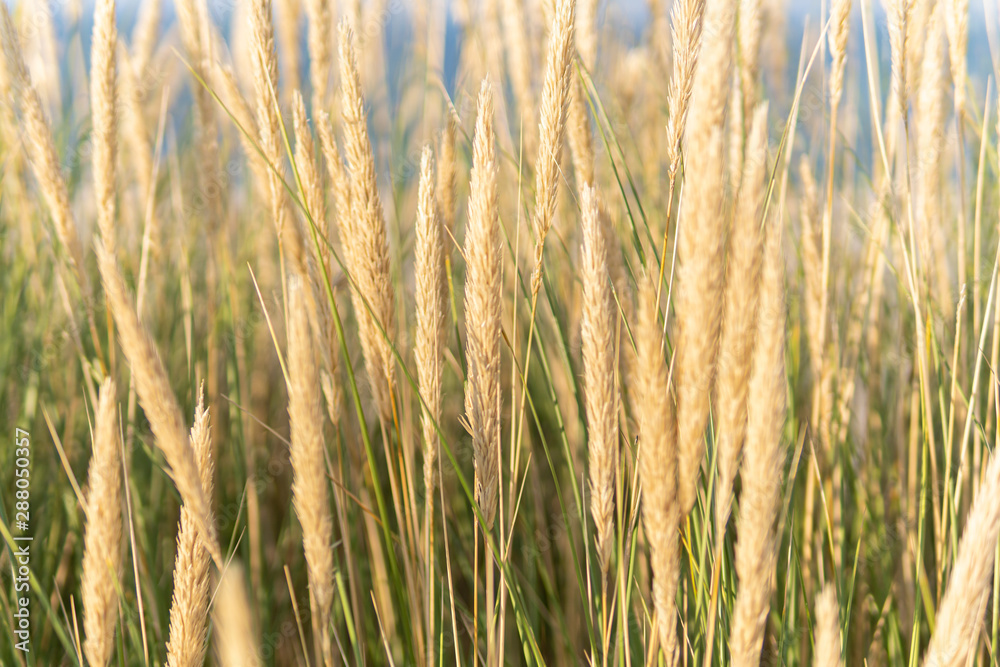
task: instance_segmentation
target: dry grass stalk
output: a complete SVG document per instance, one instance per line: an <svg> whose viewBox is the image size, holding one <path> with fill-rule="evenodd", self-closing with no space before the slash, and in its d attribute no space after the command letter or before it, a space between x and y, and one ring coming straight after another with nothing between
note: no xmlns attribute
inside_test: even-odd
<svg viewBox="0 0 1000 667"><path fill-rule="evenodd" d="M824 308L827 293L823 286L822 214L820 208L818 185L808 160L804 155L798 166L803 190L800 214L802 219L802 267L805 286L805 307L807 340L814 396L813 412L810 417L816 440L824 451L828 451L831 438L834 399L833 382L837 374L836 364L831 361L839 358L837 334L831 312Z"/></svg>
<svg viewBox="0 0 1000 667"><path fill-rule="evenodd" d="M321 237L326 235L326 217L324 195L318 167L315 156L315 147L306 116L306 110L301 91L295 90L293 94L292 108L293 112L293 128L295 139L294 159L302 185L304 203Z"/></svg>
<svg viewBox="0 0 1000 667"><path fill-rule="evenodd" d="M259 147L269 165L267 169L271 213L280 241L291 257L293 267L302 275L306 275L305 253L299 229L290 215L287 194L282 183L284 176L284 162L276 97L278 92L278 66L275 48L271 0L254 0L250 3L251 57L253 69Z"/></svg>
<svg viewBox="0 0 1000 667"><path fill-rule="evenodd" d="M352 30L342 21L339 36L341 84L343 91L342 111L345 128L345 151L350 172L351 192L351 238L349 242L353 275L359 289L351 291L359 321L360 336L367 370L380 416L388 420L392 415L392 396L395 389L395 362L390 341L395 339L394 292L391 280L385 219L376 181L374 156L367 129L367 122ZM386 333L384 337L378 326ZM365 300L371 310L365 307Z"/></svg>
<svg viewBox="0 0 1000 667"><path fill-rule="evenodd" d="M671 32L674 51L668 95L668 107L670 112L667 125L667 155L670 179L675 179L680 163L682 139L684 135L693 87L695 71L701 42L702 22L705 6L705 0L679 0L674 5L671 15Z"/></svg>
<svg viewBox="0 0 1000 667"><path fill-rule="evenodd" d="M159 33L162 10L162 0L148 0L140 5L136 22L131 34L131 48L133 68L136 74L141 76L145 74L152 61L159 39Z"/></svg>
<svg viewBox="0 0 1000 667"><path fill-rule="evenodd" d="M598 197L593 187L584 186L582 194L582 226L583 240L580 271L583 284L583 299L581 323L581 335L584 369L585 403L588 427L588 462L591 491L591 510L595 524L595 539L602 578L607 576L614 544L614 491L618 468L618 397L615 385L616 348L615 343L615 328L617 315L608 263L608 238L600 220Z"/></svg>
<svg viewBox="0 0 1000 667"><path fill-rule="evenodd" d="M678 496L676 427L667 366L664 356L661 330L654 286L645 281L640 287L639 302L639 318L636 334L637 369L635 375L637 385L635 410L638 416L639 441L638 471L642 489L642 509L653 579L652 596L656 614L659 645L669 667L677 664L679 660L675 600L678 583L680 556L677 533L681 515Z"/></svg>
<svg viewBox="0 0 1000 667"><path fill-rule="evenodd" d="M724 272L723 250L725 222L724 211L724 164L721 129L724 125L725 104L730 85L734 15L733 0L710 0L705 9L706 34L713 39L703 44L691 102L691 111L695 122L687 128L686 150L691 158L686 164L686 189L679 222L678 271L674 299L677 328L677 390L679 445L678 481L682 511L688 514L695 503L699 474L704 452L704 431L708 416L710 391L714 377L721 319Z"/></svg>
<svg viewBox="0 0 1000 667"><path fill-rule="evenodd" d="M192 67L200 75L211 59L210 32L210 23L207 22L208 16L207 6L203 0L181 0L177 4L176 8L181 40L186 51Z"/></svg>
<svg viewBox="0 0 1000 667"><path fill-rule="evenodd" d="M308 45L312 108L315 116L325 107L327 88L331 66L331 51L330 44L332 40L331 29L332 25L330 0L305 0L306 13L308 18Z"/></svg>
<svg viewBox="0 0 1000 667"><path fill-rule="evenodd" d="M211 558L197 532L197 520L186 505L181 508L174 568L173 592L169 623L169 637L167 643L167 667L202 667L205 658L210 600L212 594L210 572ZM213 491L214 462L213 461L209 412L205 405L203 389L200 389L190 439L202 487L207 497L211 498Z"/></svg>
<svg viewBox="0 0 1000 667"><path fill-rule="evenodd" d="M967 70L966 56L968 39L968 23L969 7L968 0L951 0L947 4L944 17L949 47L949 59L954 89L954 106L957 115L961 115L965 106L965 90Z"/></svg>
<svg viewBox="0 0 1000 667"><path fill-rule="evenodd" d="M676 351L679 446L679 465L678 478L682 511L687 514L695 503L700 468L704 451L704 431L708 415L710 392L714 374L722 310L724 221L720 196L723 178L722 136L717 130L703 148L695 153L701 157L689 166L689 183L680 219L678 258L680 264L674 294L674 304L678 334Z"/></svg>
<svg viewBox="0 0 1000 667"><path fill-rule="evenodd" d="M468 367L465 397L466 420L472 436L475 456L475 475L476 499L483 514L487 531L492 527L497 509L501 395L500 390L500 347L501 341L502 285L501 245L498 212L497 165L495 149L493 101L491 85L485 79L479 93L477 118L473 148L473 165L470 181L469 217L466 235L465 257L467 262L465 298Z"/></svg>
<svg viewBox="0 0 1000 667"><path fill-rule="evenodd" d="M138 187L138 210L145 219L151 193L155 192L153 180L154 170L152 141L143 107L144 102L138 79L139 73L136 57L130 58L122 48L122 65L119 70L123 116L123 134ZM150 245L157 236L157 218L154 205L149 211L147 223L148 227L144 232L144 243ZM148 254L149 248L144 251Z"/></svg>
<svg viewBox="0 0 1000 667"><path fill-rule="evenodd" d="M350 270L351 264L350 242L353 237L352 226L351 208L352 204L350 179L346 173L342 157L336 142L332 122L327 112L321 112L317 126L321 147L332 184L334 208L331 212L330 218L337 220L342 251L344 261Z"/></svg>
<svg viewBox="0 0 1000 667"><path fill-rule="evenodd" d="M181 0L175 4L182 42L193 72L204 81L209 81L209 74L215 61L211 46L211 23L206 3L202 0ZM210 92L196 81L191 84L195 100L196 154L196 165L201 183L209 183L215 176L214 164L217 157L217 142L214 109L215 102ZM211 234L222 218L219 188L205 187L203 192L208 213L205 217Z"/></svg>
<svg viewBox="0 0 1000 667"><path fill-rule="evenodd" d="M906 28L907 32L905 49L907 62L907 85L911 94L916 94L920 87L922 62L925 56L925 41L930 17L938 3L930 0L908 0L908 16L906 22Z"/></svg>
<svg viewBox="0 0 1000 667"><path fill-rule="evenodd" d="M822 222L817 184L808 159L803 156L800 163L800 176L803 190L800 214L802 227L801 236L803 270L805 287L804 302L808 347L814 395L814 405L811 420L816 439L824 452L830 443L834 401L833 381L836 375L836 365L829 360L840 357L836 353L836 336L830 311L824 311L823 263L822 254Z"/></svg>
<svg viewBox="0 0 1000 667"><path fill-rule="evenodd" d="M277 0L275 16L277 27L276 34L282 55L282 78L288 85L290 90L295 90L301 88L300 77L300 48L300 31L302 15L301 0Z"/></svg>
<svg viewBox="0 0 1000 667"><path fill-rule="evenodd" d="M246 590L243 568L238 563L231 563L223 574L216 595L213 617L213 621L218 663L221 667L260 667L259 651L256 638L258 636L254 629L253 616Z"/></svg>
<svg viewBox="0 0 1000 667"><path fill-rule="evenodd" d="M105 248L112 256L116 256L117 246L115 223L116 212L115 169L117 154L117 133L118 129L116 68L117 34L115 23L115 0L98 0L95 4L91 54L90 98L92 121L93 170L97 208L98 224Z"/></svg>
<svg viewBox="0 0 1000 667"><path fill-rule="evenodd" d="M785 345L785 313L783 275L782 236L780 226L773 222L767 225L758 312L758 321L749 388L747 437L741 470L742 488L739 521L739 535L736 547L736 568L739 584L730 639L732 664L737 667L758 665L774 582L779 537L776 524L780 509L784 460L782 436L786 408Z"/></svg>
<svg viewBox="0 0 1000 667"><path fill-rule="evenodd" d="M293 120L295 139L295 162L301 182L304 202L318 234L320 260L310 253L306 259L308 273L307 296L312 298L317 317L312 320L312 333L321 363L320 381L325 399L327 414L332 424L337 425L340 417L341 393L337 378L337 350L329 303L322 293L320 287L324 280L322 268L329 275L332 267L329 250L324 241L328 234L323 188L312 135L308 127L304 102L299 90L293 92ZM303 224L303 230L312 233L307 220ZM321 260L323 267L317 266Z"/></svg>
<svg viewBox="0 0 1000 667"><path fill-rule="evenodd" d="M725 300L719 358L719 374L717 386L717 418L718 476L716 502L717 531L724 535L731 508L732 492L746 433L747 415L747 395L756 330L758 294L763 242L761 231L761 217L766 190L767 104L763 103L755 111L751 127L742 180L730 234L726 273Z"/></svg>
<svg viewBox="0 0 1000 667"><path fill-rule="evenodd" d="M289 394L288 407L291 435L290 458L294 476L292 485L293 503L300 524L308 574L313 635L317 646L316 661L332 665L333 653L328 629L334 592L333 577L332 524L326 475L325 447L322 429L323 419L321 404L320 377L303 292L309 288L298 278L291 280L288 291L288 351Z"/></svg>
<svg viewBox="0 0 1000 667"><path fill-rule="evenodd" d="M253 66L259 146L268 163L267 173L272 218L282 247L290 258L291 272L309 280L304 295L309 318L316 340L323 342L324 382L328 408L332 420L336 423L337 411L337 393L333 377L332 346L329 342L329 315L323 299L317 294L318 274L313 255L306 252L304 234L291 209L290 201L284 183L284 155L280 123L276 101L278 90L278 69L270 0L254 0L250 6L251 53ZM315 199L319 199L318 175L312 182L311 202L307 191L307 205L316 206Z"/></svg>
<svg viewBox="0 0 1000 667"><path fill-rule="evenodd" d="M919 153L918 170L920 211L918 221L919 260L925 263L924 276L935 279L936 297L943 306L953 303L944 239L945 231L942 227L942 207L941 174L947 112L945 101L946 84L944 59L945 49L942 21L943 4L936 4L929 19L921 66L920 84L916 97L916 136Z"/></svg>
<svg viewBox="0 0 1000 667"><path fill-rule="evenodd" d="M836 110L839 106L843 91L844 76L847 54L847 42L849 33L851 8L851 0L834 0L831 10L831 19L828 37L832 60L829 79L829 87L831 99L831 108Z"/></svg>
<svg viewBox="0 0 1000 667"><path fill-rule="evenodd" d="M445 236L435 198L433 157L429 147L425 147L422 157L416 227L415 272L415 290L417 331L415 352L420 394L426 404L421 413L421 424L425 449L423 469L426 498L429 506L433 507L433 494L436 483L438 438L435 425L441 418L441 386L446 340L447 286L445 268Z"/></svg>
<svg viewBox="0 0 1000 667"><path fill-rule="evenodd" d="M0 7L0 38L2 42L12 91L21 111L21 120L28 157L53 221L57 237L67 253L67 260L89 310L91 295L90 283L84 269L83 248L80 242L76 224L70 205L68 190L60 168L60 161L55 149L51 129L45 116L39 94L33 85L24 60L18 32L14 26L6 4Z"/></svg>
<svg viewBox="0 0 1000 667"><path fill-rule="evenodd" d="M555 214L560 177L560 155L564 138L574 46L574 32L575 0L559 0L549 39L546 71L541 103L541 117L539 127L540 140L536 162L536 206L534 222L535 240L535 261L532 279L532 298L536 296L541 285L544 244Z"/></svg>
<svg viewBox="0 0 1000 667"><path fill-rule="evenodd" d="M997 540L1000 533L1000 456L994 454L986 470L983 481L968 517L944 597L937 610L937 623L924 658L924 667L935 667L967 664L969 651L982 619L977 601L984 595L989 595L994 567L994 559Z"/></svg>
<svg viewBox="0 0 1000 667"><path fill-rule="evenodd" d="M814 382L819 381L822 373L823 347L828 324L822 319L822 263L820 245L820 218L817 184L810 164L804 155L799 164L800 179L803 184L803 196L801 204L801 237L803 269L805 286L804 305L810 363L814 377Z"/></svg>
<svg viewBox="0 0 1000 667"><path fill-rule="evenodd" d="M813 658L813 667L838 667L842 664L841 657L841 643L839 621L839 609L834 584L828 583L818 597L815 603L815 644Z"/></svg>
<svg viewBox="0 0 1000 667"><path fill-rule="evenodd" d="M910 22L913 0L888 0L887 5L893 87L901 118L905 119L907 112L909 89L907 60L909 48L908 22Z"/></svg>
<svg viewBox="0 0 1000 667"><path fill-rule="evenodd" d="M130 363L139 399L150 423L157 446L162 452L184 504L190 508L201 537L217 566L221 566L222 560L208 498L201 484L195 455L189 441L180 407L170 385L166 372L155 345L138 319L115 260L98 244L97 250L98 262L106 296L118 331L123 352Z"/></svg>
<svg viewBox="0 0 1000 667"><path fill-rule="evenodd" d="M254 144L258 135L257 124L248 102L241 91L232 69L217 62L212 63L211 78L213 87L233 117L234 121L243 129L238 132L239 140L250 166L254 179L255 185L265 192L269 186L269 177L268 168Z"/></svg>
<svg viewBox="0 0 1000 667"><path fill-rule="evenodd" d="M501 13L504 45L507 52L508 71L517 106L519 120L516 124L521 136L524 154L530 155L534 152L538 139L534 121L537 105L531 77L533 59L529 45L524 4L523 0L511 0Z"/></svg>
<svg viewBox="0 0 1000 667"><path fill-rule="evenodd" d="M85 637L83 652L90 666L103 667L110 664L115 645L114 638L118 615L118 580L121 576L122 536L122 488L121 445L114 382L108 377L101 386L97 411L86 508L86 529L82 570L81 596L84 610L83 622Z"/></svg>

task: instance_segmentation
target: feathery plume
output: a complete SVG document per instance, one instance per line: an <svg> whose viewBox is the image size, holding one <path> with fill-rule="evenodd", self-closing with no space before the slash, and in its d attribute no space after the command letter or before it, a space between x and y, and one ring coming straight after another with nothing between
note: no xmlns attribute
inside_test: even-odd
<svg viewBox="0 0 1000 667"><path fill-rule="evenodd" d="M849 32L849 22L851 11L851 0L834 0L831 11L830 31L828 35L829 46L832 57L829 82L829 87L831 98L831 108L838 109L842 95L847 52L847 43Z"/></svg>
<svg viewBox="0 0 1000 667"><path fill-rule="evenodd" d="M177 16L181 39L195 72L201 74L210 58L210 51L209 26L204 22L208 19L207 7L204 0L180 0L176 6Z"/></svg>
<svg viewBox="0 0 1000 667"><path fill-rule="evenodd" d="M290 257L291 271L308 281L304 296L311 326L317 341L329 341L329 314L324 301L317 293L318 278L313 256L306 253L303 229L294 216L283 181L283 156L280 121L276 104L278 85L278 69L270 0L253 0L250 5L251 53L254 75L258 132L260 148L270 166L267 170L272 218L279 238ZM323 386L331 419L335 424L337 420L337 392L333 375L332 346L324 343L321 347L324 366ZM317 204L318 176L313 181L312 193L307 192L307 205L321 209ZM300 121L304 124L304 110ZM318 214L311 209L312 216ZM303 146L303 154L308 149Z"/></svg>
<svg viewBox="0 0 1000 667"><path fill-rule="evenodd" d="M237 133L243 150L246 155L257 187L265 192L269 186L269 169L255 146L255 142L258 135L257 124L249 103L240 89L232 69L213 61L211 68L211 76L214 87L235 121L243 130Z"/></svg>
<svg viewBox="0 0 1000 667"><path fill-rule="evenodd" d="M258 139L263 156L270 165L267 170L272 218L279 237L286 245L292 258L293 266L305 276L303 241L295 224L288 224L288 203L282 180L284 171L278 112L275 101L278 89L278 66L275 48L271 0L252 0L250 5L249 22L251 33L251 60L253 67L258 135Z"/></svg>
<svg viewBox="0 0 1000 667"><path fill-rule="evenodd" d="M937 623L923 662L926 667L955 666L967 664L967 657L982 618L977 601L989 594L994 567L994 555L1000 527L1000 455L994 453L985 472L985 476L968 518L944 597L937 611Z"/></svg>
<svg viewBox="0 0 1000 667"><path fill-rule="evenodd" d="M313 295L317 319L312 324L312 332L321 362L320 382L326 402L327 413L332 424L338 424L340 415L341 395L339 384L336 380L337 370L337 350L329 304L320 292L324 280L321 268L311 253L306 261L309 274L306 296ZM293 92L293 122L296 141L294 158L302 184L305 204L316 227L319 239L328 238L328 225L319 167L315 155L315 145L307 123L304 101L299 90ZM321 239L319 251L322 263L328 275L332 267L328 247ZM303 231L309 230L307 221Z"/></svg>
<svg viewBox="0 0 1000 667"><path fill-rule="evenodd" d="M434 425L441 418L441 382L446 334L447 290L445 262L444 232L435 200L433 158L429 147L425 147L422 155L416 227L415 272L415 288L417 332L415 352L418 372L420 394L427 404L420 414L424 443L424 480L427 503L432 504L436 481L438 438Z"/></svg>
<svg viewBox="0 0 1000 667"><path fill-rule="evenodd" d="M167 667L201 667L204 663L210 599L212 594L210 571L211 557L197 533L197 521L188 506L181 507L174 568L173 590L169 621L169 637L167 643ZM203 386L198 393L198 402L189 436L203 490L208 498L212 497L214 469L209 412L205 405Z"/></svg>
<svg viewBox="0 0 1000 667"><path fill-rule="evenodd" d="M305 205L317 228L318 233L322 236L326 236L326 221L324 195L318 168L315 157L315 146L308 125L305 106L301 91L295 90L293 94L292 108L293 112L293 128L295 139L294 159L302 184Z"/></svg>
<svg viewBox="0 0 1000 667"><path fill-rule="evenodd" d="M158 42L160 24L162 12L162 0L149 0L141 3L135 25L131 34L131 52L133 67L137 75L141 75L145 73L151 62Z"/></svg>
<svg viewBox="0 0 1000 667"><path fill-rule="evenodd" d="M815 644L813 660L813 667L839 667L841 663L841 646L839 622L839 612L835 587L829 582L818 597L815 604Z"/></svg>
<svg viewBox="0 0 1000 667"><path fill-rule="evenodd" d="M331 212L331 219L336 219L339 229L339 236L346 266L353 272L351 268L351 256L349 244L354 235L352 228L351 208L352 204L350 179L346 173L342 157L334 136L332 121L326 112L321 112L317 126L321 148L332 183L334 208Z"/></svg>
<svg viewBox="0 0 1000 667"><path fill-rule="evenodd" d="M945 23L949 48L949 59L954 89L954 104L956 113L961 114L964 109L965 101L965 83L967 68L966 57L968 37L968 19L969 9L968 0L950 0L945 11Z"/></svg>
<svg viewBox="0 0 1000 667"><path fill-rule="evenodd" d="M6 60L6 67L14 97L19 103L23 133L30 163L52 217L57 236L68 255L68 262L82 293L84 302L89 304L91 295L90 283L84 270L83 249L79 239L76 223L70 207L67 187L60 169L59 157L56 152L50 127L44 113L40 97L32 82L25 64L18 34L14 26L6 4L0 2L0 35Z"/></svg>
<svg viewBox="0 0 1000 667"><path fill-rule="evenodd" d="M192 70L202 81L206 81L215 61L211 51L211 24L206 3L202 0L179 0L175 5L181 37ZM202 182L207 182L212 178L214 162L217 158L217 142L214 112L215 101L206 87L194 82L192 86L195 100L196 154L198 175ZM204 188L208 213L205 217L211 231L222 218L218 188Z"/></svg>
<svg viewBox="0 0 1000 667"><path fill-rule="evenodd" d="M322 430L323 423L319 388L320 380L303 293L308 287L296 276L290 282L288 290L288 351L289 395L288 408L291 434L290 457L294 475L292 489L294 508L302 528L304 549L307 566L314 638L317 642L317 662L322 658L325 664L332 664L332 650L328 628L333 597L332 524L326 475L325 447Z"/></svg>
<svg viewBox="0 0 1000 667"><path fill-rule="evenodd" d="M735 667L758 666L774 582L778 546L777 521L780 508L784 459L781 437L786 411L785 342L785 315L780 225L773 222L766 226L766 236L758 311L758 320L749 390L747 435L741 472L742 486L739 522L739 535L736 547L736 568L739 584L730 639L732 663Z"/></svg>
<svg viewBox="0 0 1000 667"><path fill-rule="evenodd" d="M701 43L702 23L706 0L678 0L674 5L671 14L671 28L672 42L675 48L671 69L671 75L667 101L669 112L667 127L667 155L670 179L674 179L680 164L681 148L693 88L695 71Z"/></svg>
<svg viewBox="0 0 1000 667"><path fill-rule="evenodd" d="M395 361L390 342L395 338L394 293L390 276L388 246L383 210L376 183L374 157L369 137L352 30L346 22L341 22L339 39L341 82L343 93L343 116L345 127L345 150L351 178L352 234L349 242L353 275L359 290L352 290L352 297L359 320L360 335L365 362L378 410L383 418L390 419L392 414L392 397L395 387ZM379 330L379 324L385 332L385 338ZM366 299L371 313L365 306Z"/></svg>
<svg viewBox="0 0 1000 667"><path fill-rule="evenodd" d="M803 269L805 286L804 305L810 361L815 380L819 381L822 372L823 348L827 326L822 320L821 308L822 294L822 273L819 238L820 228L817 184L807 157L802 156L799 167L800 179L803 185L803 196L801 204L801 237Z"/></svg>
<svg viewBox="0 0 1000 667"><path fill-rule="evenodd" d="M581 337L583 350L585 399L588 428L589 473L591 488L591 510L595 524L595 538L602 575L607 577L613 546L614 487L618 471L617 453L618 445L618 400L615 385L615 335L616 313L609 269L606 230L601 226L597 193L591 186L584 186L582 193L582 223L583 241L581 261L581 275L583 286Z"/></svg>
<svg viewBox="0 0 1000 667"><path fill-rule="evenodd" d="M531 76L533 59L527 36L524 4L523 0L511 0L501 13L502 17L503 39L507 55L509 75L520 118L517 124L521 134L524 153L530 155L537 145L537 135L534 123L534 116L537 106Z"/></svg>
<svg viewBox="0 0 1000 667"><path fill-rule="evenodd" d="M498 478L498 451L500 444L500 354L501 332L501 261L498 210L497 169L495 149L492 88L488 80L484 80L479 94L477 119L473 147L473 165L470 182L469 217L467 229L465 254L467 262L465 301L467 340L467 382L465 394L466 419L472 436L475 455L476 498L485 519L486 529L492 528L497 508Z"/></svg>
<svg viewBox="0 0 1000 667"><path fill-rule="evenodd" d="M722 255L724 221L721 201L723 160L721 131L716 130L702 152L697 150L698 160L692 160L687 177L689 183L681 214L678 255L679 265L674 296L675 320L678 331L676 349L677 377L676 381L679 442L678 480L682 511L687 514L695 503L699 473L704 451L704 431L708 416L709 398L715 367L721 316L724 263Z"/></svg>
<svg viewBox="0 0 1000 667"><path fill-rule="evenodd" d="M323 284L322 267L329 273L331 266L328 246L320 240L319 247L322 269L312 254L307 255L308 280L306 297L312 296L317 316L311 328L317 352L321 360L320 383L326 403L327 414L332 424L337 425L340 417L341 393L337 379L337 352L331 313L328 301L323 296L319 286ZM299 90L293 92L293 122L296 141L294 158L302 185L305 203L320 239L328 238L328 233L323 190L315 154L315 146L307 123L304 101ZM302 231L309 230L307 220Z"/></svg>
<svg viewBox="0 0 1000 667"><path fill-rule="evenodd" d="M677 481L677 446L673 404L670 393L668 372L663 350L661 329L656 304L655 286L645 279L640 287L639 302L639 319L636 333L637 385L635 410L638 416L639 439L638 466L642 492L642 507L653 579L653 602L656 613L659 642L668 666L677 665L679 649L677 636L675 599L678 583L680 557L677 530L681 519Z"/></svg>
<svg viewBox="0 0 1000 667"><path fill-rule="evenodd" d="M121 51L122 65L119 70L123 116L123 134L137 183L139 194L140 211L145 215L151 192L154 186L153 181L154 168L152 143L143 107L143 96L137 77L139 72L135 58L129 58L123 47ZM144 234L151 245L158 234L154 206ZM111 195L111 207L114 205L114 191ZM92 103L95 98L92 92ZM95 182L98 177L95 171Z"/></svg>
<svg viewBox="0 0 1000 667"><path fill-rule="evenodd" d="M888 0L887 5L890 44L892 77L894 90L899 107L901 116L905 118L908 104L908 72L907 61L909 57L908 50L908 26L912 9L913 0Z"/></svg>
<svg viewBox="0 0 1000 667"><path fill-rule="evenodd" d="M574 18L576 0L558 0L548 45L547 65L541 104L541 116L539 128L540 140L536 163L536 206L534 224L535 238L535 262L532 278L532 299L536 296L541 285L542 273L542 262L545 240L554 219L560 176L560 156L566 122L566 113L574 48Z"/></svg>
<svg viewBox="0 0 1000 667"><path fill-rule="evenodd" d="M331 67L331 55L330 44L332 37L330 30L332 25L331 16L330 0L306 0L305 5L309 23L308 28L309 71L310 77L312 106L314 114L318 114L320 110L324 108L328 81Z"/></svg>
<svg viewBox="0 0 1000 667"><path fill-rule="evenodd" d="M937 296L942 304L952 302L948 266L944 259L944 232L942 222L941 170L947 112L945 101L946 84L944 63L945 47L942 23L943 4L935 5L928 22L922 62L919 87L916 92L916 122L917 146L920 152L918 167L920 212L919 216L919 262L926 262L927 275L933 275L936 280Z"/></svg>
<svg viewBox="0 0 1000 667"><path fill-rule="evenodd" d="M83 649L88 664L94 667L104 667L110 663L115 646L114 637L118 614L117 580L121 577L122 527L122 489L121 448L114 382L109 378L101 385L97 410L93 449L89 473L89 488L86 507L86 529L83 560L82 593L85 638Z"/></svg>
<svg viewBox="0 0 1000 667"><path fill-rule="evenodd" d="M116 71L117 35L115 23L115 0L98 0L95 4L91 54L90 96L92 116L93 171L97 204L98 224L105 249L114 257L117 246L115 224L116 207L115 196L115 169L117 154L117 94Z"/></svg>
<svg viewBox="0 0 1000 667"><path fill-rule="evenodd" d="M746 433L747 407L747 391L755 338L762 248L761 221L766 185L767 103L762 103L756 110L752 121L742 180L730 234L726 274L725 300L719 359L719 374L717 388L718 427L717 431L718 463L719 472L716 501L717 525L720 535L724 534L731 508L732 490Z"/></svg>
<svg viewBox="0 0 1000 667"><path fill-rule="evenodd" d="M687 128L686 192L679 223L678 270L674 300L677 328L677 410L679 446L678 480L682 512L687 515L695 503L700 468L704 452L704 430L707 422L710 392L715 372L719 338L724 272L723 250L724 236L724 164L721 129L724 125L725 104L730 85L734 9L732 0L709 0L705 11L706 33L713 38L702 46L691 103L694 124Z"/></svg>
<svg viewBox="0 0 1000 667"><path fill-rule="evenodd" d="M195 456L186 431L182 414L175 395L170 387L166 372L155 345L139 321L129 298L116 261L99 243L97 249L98 263L106 296L119 333L120 342L124 353L130 364L140 402L149 420L156 444L163 454L183 503L190 508L201 537L217 566L221 566L222 561L209 502L200 480Z"/></svg>
<svg viewBox="0 0 1000 667"><path fill-rule="evenodd" d="M300 49L301 3L297 0L278 0L275 15L277 27L276 35L282 55L282 78L289 86L289 90L301 89L300 78Z"/></svg>
<svg viewBox="0 0 1000 667"><path fill-rule="evenodd" d="M920 89L921 71L925 50L925 38L930 17L938 3L927 0L907 0L908 6L908 13L905 24L907 33L905 37L905 47L907 79L907 86L910 93L914 94Z"/></svg>

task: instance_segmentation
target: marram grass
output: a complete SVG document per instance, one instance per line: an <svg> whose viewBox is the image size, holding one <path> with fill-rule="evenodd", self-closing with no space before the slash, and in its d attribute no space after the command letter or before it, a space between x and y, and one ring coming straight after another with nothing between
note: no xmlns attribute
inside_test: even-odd
<svg viewBox="0 0 1000 667"><path fill-rule="evenodd" d="M1000 634L1000 460L993 455L998 436L1000 182L995 84L983 65L998 18L965 1L891 0L885 8L851 0L787 5L778 0L678 0L629 9L594 0L408 3L257 0L220 7L202 0L132 5L0 3L0 270L0 404L11 446L0 448L0 666L413 665L995 665Z"/></svg>

